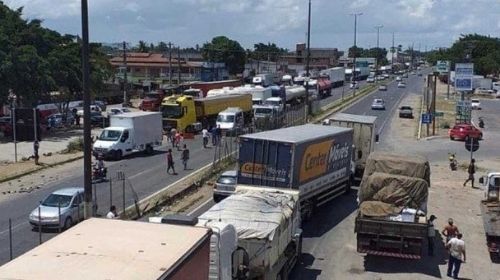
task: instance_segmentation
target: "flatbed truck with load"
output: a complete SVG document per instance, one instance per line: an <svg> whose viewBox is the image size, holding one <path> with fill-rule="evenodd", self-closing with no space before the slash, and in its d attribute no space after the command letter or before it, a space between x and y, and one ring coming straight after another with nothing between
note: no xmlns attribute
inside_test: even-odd
<svg viewBox="0 0 500 280"><path fill-rule="evenodd" d="M163 118L163 128L168 131L169 129L174 128L183 132L196 132L200 131L204 128L215 125L218 114L230 107L238 107L243 111L246 119L251 119L252 107L252 96L249 94L230 94L196 99L191 96L186 95L165 97L160 108Z"/></svg>
<svg viewBox="0 0 500 280"><path fill-rule="evenodd" d="M0 267L0 279L27 279L48 280L89 279L154 280L158 279L179 280L209 280L210 256L213 229L205 227L190 227L174 225L166 225L143 222L108 219L90 218L45 242Z"/></svg>
<svg viewBox="0 0 500 280"><path fill-rule="evenodd" d="M213 206L200 216L187 223L181 218L168 216L164 217L151 217L149 222L184 224L189 227L212 229L212 235L210 239L209 279L229 280L234 279L288 279L288 276L301 254L302 238L302 231L300 227L300 214L298 201L298 191L267 188L266 189L239 185L233 195Z"/></svg>
<svg viewBox="0 0 500 280"><path fill-rule="evenodd" d="M485 231L488 250L493 261L500 261L500 172L490 172L485 176L480 178L479 181L483 186L485 190L485 199L480 202L481 214Z"/></svg>
<svg viewBox="0 0 500 280"><path fill-rule="evenodd" d="M322 121L324 125L329 125L341 127L353 128L354 161L355 165L354 172L354 180L361 181L368 156L374 151L375 143L378 142L378 137L376 125L376 121L377 117L373 116L338 113Z"/></svg>
<svg viewBox="0 0 500 280"><path fill-rule="evenodd" d="M428 228L426 215L430 172L429 162L424 158L420 157L386 153L374 152L368 158L364 175L358 193L359 209L355 221L355 230L357 242L357 251L371 255L384 256L409 259L420 259L422 255L422 248L427 236Z"/></svg>
<svg viewBox="0 0 500 280"><path fill-rule="evenodd" d="M238 184L257 186L264 188L274 188L298 190L302 214L305 219L309 218L315 208L350 190L352 178L352 135L354 131L350 128L330 127L319 125L308 124L243 135L239 137Z"/></svg>

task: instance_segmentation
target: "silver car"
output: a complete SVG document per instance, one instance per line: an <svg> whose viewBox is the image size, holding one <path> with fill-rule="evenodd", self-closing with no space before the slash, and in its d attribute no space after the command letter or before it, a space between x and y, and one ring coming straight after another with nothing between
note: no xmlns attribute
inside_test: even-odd
<svg viewBox="0 0 500 280"><path fill-rule="evenodd" d="M83 220L83 213L84 189L82 188L72 187L74 188L66 188L55 191L42 201L42 202L38 207L33 210L29 216L29 223L37 230L40 226L43 228L59 228L66 229L70 227L79 220Z"/></svg>
<svg viewBox="0 0 500 280"><path fill-rule="evenodd" d="M229 170L231 171L226 171L221 174L217 180L215 184L215 188L213 193L213 197L215 202L218 202L234 193L237 182L237 171L235 170Z"/></svg>
<svg viewBox="0 0 500 280"><path fill-rule="evenodd" d="M379 98L375 99L374 99L372 103L371 108L373 110L385 110L385 103L383 99L377 99Z"/></svg>

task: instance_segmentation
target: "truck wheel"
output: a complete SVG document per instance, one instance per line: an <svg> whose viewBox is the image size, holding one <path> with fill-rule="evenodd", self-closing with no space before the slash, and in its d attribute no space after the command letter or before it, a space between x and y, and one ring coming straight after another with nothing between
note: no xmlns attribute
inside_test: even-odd
<svg viewBox="0 0 500 280"><path fill-rule="evenodd" d="M123 154L122 156L122 152L121 150L117 150L116 152L115 150L115 157L114 155L115 160L119 161L120 159L121 161Z"/></svg>
<svg viewBox="0 0 500 280"><path fill-rule="evenodd" d="M151 145L147 145L145 151L146 154L151 155L152 155L154 151L152 146Z"/></svg>

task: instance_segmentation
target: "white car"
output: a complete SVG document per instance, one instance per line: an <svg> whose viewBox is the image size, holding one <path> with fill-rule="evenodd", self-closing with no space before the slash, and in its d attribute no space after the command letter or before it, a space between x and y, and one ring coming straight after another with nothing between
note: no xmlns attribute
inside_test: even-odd
<svg viewBox="0 0 500 280"><path fill-rule="evenodd" d="M396 81L399 81L397 82L402 81L402 77L401 76L397 76L396 79Z"/></svg>
<svg viewBox="0 0 500 280"><path fill-rule="evenodd" d="M350 85L350 89L359 89L359 84L356 82L352 82Z"/></svg>
<svg viewBox="0 0 500 280"><path fill-rule="evenodd" d="M377 99L379 98L375 99L374 99L372 103L371 108L373 110L385 110L385 103L383 99Z"/></svg>
<svg viewBox="0 0 500 280"><path fill-rule="evenodd" d="M375 78L373 77L368 77L366 81L368 83L374 83L375 82Z"/></svg>
<svg viewBox="0 0 500 280"><path fill-rule="evenodd" d="M407 85L403 82L399 82L397 86L399 88L405 88L406 86Z"/></svg>
<svg viewBox="0 0 500 280"><path fill-rule="evenodd" d="M101 108L97 105L90 105L90 112L102 112ZM77 115L79 116L83 116L84 115L84 111L85 110L81 109L77 111Z"/></svg>
<svg viewBox="0 0 500 280"><path fill-rule="evenodd" d="M471 99L471 105L472 109L481 110L480 101L477 99Z"/></svg>

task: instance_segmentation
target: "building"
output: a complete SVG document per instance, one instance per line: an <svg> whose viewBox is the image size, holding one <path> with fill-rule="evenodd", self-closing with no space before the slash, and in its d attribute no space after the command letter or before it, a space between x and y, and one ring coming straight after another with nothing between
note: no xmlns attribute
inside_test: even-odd
<svg viewBox="0 0 500 280"><path fill-rule="evenodd" d="M337 48L310 48L310 69L314 69L319 70L325 69L337 66L339 57L343 54L343 52L339 52ZM288 66L288 69L292 69L298 72L304 70L305 68L307 57L307 48L305 43L296 44L296 50L285 55L281 57Z"/></svg>
<svg viewBox="0 0 500 280"><path fill-rule="evenodd" d="M196 81L207 81L227 79L229 75L224 63L216 63L197 61L191 61L189 57L182 57L178 61L174 53L171 60L168 55L159 53L137 53L131 52L126 54L127 74L127 81L137 87L147 87L156 88L161 85L172 84L178 84L183 82ZM123 56L119 55L111 58L110 63L115 69L115 76L114 83L120 83L124 78L124 67Z"/></svg>
<svg viewBox="0 0 500 280"><path fill-rule="evenodd" d="M377 58L367 57L356 57L356 63L357 67L375 67L376 59ZM353 58L351 57L343 56L339 58L339 66L341 66L347 68L352 68L353 64Z"/></svg>

